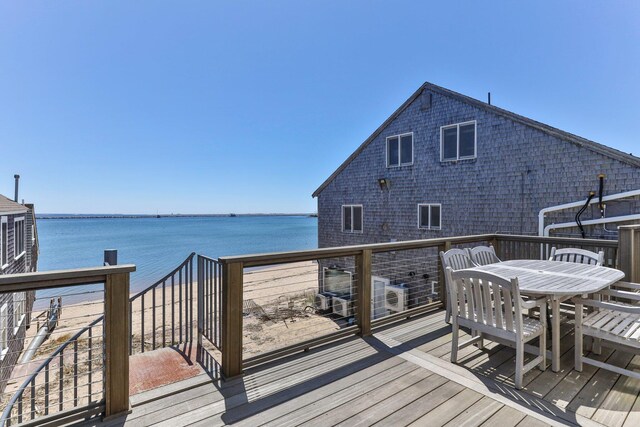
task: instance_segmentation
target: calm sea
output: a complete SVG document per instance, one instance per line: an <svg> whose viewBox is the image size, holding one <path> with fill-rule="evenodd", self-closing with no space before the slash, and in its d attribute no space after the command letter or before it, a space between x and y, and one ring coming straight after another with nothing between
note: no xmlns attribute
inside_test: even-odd
<svg viewBox="0 0 640 427"><path fill-rule="evenodd" d="M230 217L105 218L85 219L37 219L40 246L39 271L60 269L97 266L102 265L104 249L118 249L118 264L135 264L137 268L131 279L132 291L137 291L151 284L175 268L192 252L216 258L220 256L308 249L317 248L317 218L302 216L240 216Z"/></svg>

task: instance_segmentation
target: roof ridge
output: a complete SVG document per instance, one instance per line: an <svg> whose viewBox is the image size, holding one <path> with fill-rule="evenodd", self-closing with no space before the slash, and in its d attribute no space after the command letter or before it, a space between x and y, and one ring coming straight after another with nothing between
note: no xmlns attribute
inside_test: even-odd
<svg viewBox="0 0 640 427"><path fill-rule="evenodd" d="M357 157L372 141L426 89L448 97L460 100L471 105L515 121L589 150L635 167L640 168L640 158L621 151L565 131L507 110L484 102L471 97L434 84L426 81L369 136L313 193L311 197L317 197L323 189Z"/></svg>

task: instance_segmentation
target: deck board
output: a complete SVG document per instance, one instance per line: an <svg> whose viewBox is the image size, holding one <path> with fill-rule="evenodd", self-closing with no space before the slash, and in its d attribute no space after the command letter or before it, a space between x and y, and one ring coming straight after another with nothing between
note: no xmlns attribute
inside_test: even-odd
<svg viewBox="0 0 640 427"><path fill-rule="evenodd" d="M505 405L487 397L484 397L463 411L446 424L445 427L473 427L481 425L485 421L490 418ZM425 422L415 425L421 425L428 426L429 422L428 418L423 421Z"/></svg>
<svg viewBox="0 0 640 427"><path fill-rule="evenodd" d="M434 313L376 330L374 336L365 339L352 337L248 369L242 377L226 382L214 383L198 377L184 384L185 390L178 384L140 394L132 398L133 412L120 422L100 423L94 420L83 425L115 426L124 424L128 426L162 425L176 427L184 425L295 426L358 425L467 426L490 425L532 427L563 424L606 425L627 427L640 425L640 381L587 365L580 374L573 369L573 335L570 323L564 323L562 334L561 368L559 372L532 370L525 377L523 391L513 389L515 350L486 340L484 350L471 345L461 351L458 364L450 364L451 327L444 322L444 311ZM603 354L588 356L640 371L640 357L603 348ZM469 338L469 334L461 333L461 339Z"/></svg>

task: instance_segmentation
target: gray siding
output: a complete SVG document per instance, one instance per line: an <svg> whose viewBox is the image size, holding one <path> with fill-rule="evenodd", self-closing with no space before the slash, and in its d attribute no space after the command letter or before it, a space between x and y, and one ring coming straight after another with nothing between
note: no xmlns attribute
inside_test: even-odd
<svg viewBox="0 0 640 427"><path fill-rule="evenodd" d="M9 266L0 272L0 274L14 274L27 272L28 259L30 259L32 243L31 237L33 234L33 217L30 211L24 214L8 215L0 215L8 218L8 254ZM8 310L7 316L9 345L7 354L0 362L0 392L3 391L14 367L24 347L24 341L26 330L30 324L31 311L35 297L35 292L26 292L26 315L15 334L14 331L15 326L13 317L14 313L13 293L0 293L0 307L6 303ZM15 237L14 236L14 219L24 217L26 230L25 237L25 255L16 260L14 256Z"/></svg>
<svg viewBox="0 0 640 427"><path fill-rule="evenodd" d="M318 194L319 246L324 247L366 243L497 232L521 234L537 234L539 210L545 207L585 199L590 190L597 191L599 173L607 174L605 195L640 188L640 170L633 166L492 112L468 104L458 99L425 90L419 97L402 112L349 164ZM455 162L440 162L440 126L477 120L477 159ZM386 168L386 137L407 132L414 132L414 165L393 168ZM341 208L342 204L362 204L364 211L364 233L350 234L341 232ZM442 230L424 230L417 227L417 203L440 203L442 207ZM637 202L631 205L609 206L611 211L627 212L638 207ZM384 190L378 185L377 178L388 178L391 182L390 188ZM552 220L573 220L571 212ZM582 218L587 219L598 213L590 209Z"/></svg>

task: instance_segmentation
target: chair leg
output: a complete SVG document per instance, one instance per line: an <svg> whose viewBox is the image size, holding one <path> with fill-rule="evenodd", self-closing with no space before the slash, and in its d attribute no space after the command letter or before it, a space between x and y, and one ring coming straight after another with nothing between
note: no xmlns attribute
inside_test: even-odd
<svg viewBox="0 0 640 427"><path fill-rule="evenodd" d="M583 311L582 304L576 304L575 307L575 331L574 329L575 337L574 353L575 357L574 364L574 369L579 372L582 372L583 368L582 354L583 352L583 338L582 325ZM595 340L593 346L595 348Z"/></svg>
<svg viewBox="0 0 640 427"><path fill-rule="evenodd" d="M592 348L592 352L597 355L600 355L602 351L601 341L603 341L599 338L597 338L593 337Z"/></svg>
<svg viewBox="0 0 640 427"><path fill-rule="evenodd" d="M446 323L451 324L451 303L449 297L446 302L446 306L445 321Z"/></svg>
<svg viewBox="0 0 640 427"><path fill-rule="evenodd" d="M544 320L546 316L546 305L540 308L540 317L543 329L541 334L539 338L539 343L540 355L542 359L539 365L539 369L543 371L546 370L546 358L547 330L548 326Z"/></svg>
<svg viewBox="0 0 640 427"><path fill-rule="evenodd" d="M459 327L457 322L454 318L452 325L452 339L451 362L453 363L457 363L458 342L459 336Z"/></svg>
<svg viewBox="0 0 640 427"><path fill-rule="evenodd" d="M516 389L521 389L523 381L524 356L524 344L522 340L517 340L516 345L516 364L515 381L515 385Z"/></svg>
<svg viewBox="0 0 640 427"><path fill-rule="evenodd" d="M542 359L539 365L539 369L542 371L546 371L546 331L545 329L541 335L540 335L539 339L539 343L540 355Z"/></svg>
<svg viewBox="0 0 640 427"><path fill-rule="evenodd" d="M481 350L484 349L484 345L482 336L484 335L482 333L477 331L478 330L472 330L472 337L480 337L479 341L475 344L477 348Z"/></svg>

